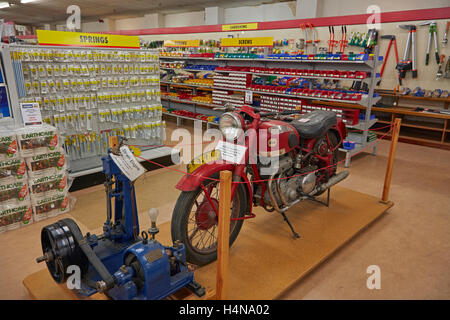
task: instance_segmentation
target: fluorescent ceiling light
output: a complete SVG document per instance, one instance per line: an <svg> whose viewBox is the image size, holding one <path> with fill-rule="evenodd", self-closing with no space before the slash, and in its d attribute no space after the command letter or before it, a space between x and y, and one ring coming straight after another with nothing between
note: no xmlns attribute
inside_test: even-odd
<svg viewBox="0 0 450 320"><path fill-rule="evenodd" d="M35 2L37 0L20 0L21 3L24 4L32 2Z"/></svg>
<svg viewBox="0 0 450 320"><path fill-rule="evenodd" d="M0 2L0 9L9 7L11 5L7 2Z"/></svg>

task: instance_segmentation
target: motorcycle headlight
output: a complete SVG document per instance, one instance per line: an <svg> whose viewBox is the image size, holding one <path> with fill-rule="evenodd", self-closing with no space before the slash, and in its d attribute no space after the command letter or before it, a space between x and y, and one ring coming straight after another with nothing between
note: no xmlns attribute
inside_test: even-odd
<svg viewBox="0 0 450 320"><path fill-rule="evenodd" d="M220 116L219 124L219 128L227 141L233 141L235 140L239 137L242 132L242 124L241 120L238 115L237 115L233 113L225 113Z"/></svg>

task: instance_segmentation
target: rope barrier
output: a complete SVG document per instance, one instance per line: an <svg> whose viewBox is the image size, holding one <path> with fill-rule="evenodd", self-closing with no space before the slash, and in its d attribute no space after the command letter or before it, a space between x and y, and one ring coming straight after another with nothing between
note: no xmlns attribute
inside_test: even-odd
<svg viewBox="0 0 450 320"><path fill-rule="evenodd" d="M201 145L213 143L213 141L204 141L206 142L201 142L197 143L169 145L168 144L150 145L146 145L130 144L129 146L139 147L143 148L154 147L177 147L186 146ZM374 131L388 128L392 126L391 124L390 124L383 127L378 127L378 128L363 130L365 129L349 129L346 131L351 132L355 132L370 131Z"/></svg>
<svg viewBox="0 0 450 320"><path fill-rule="evenodd" d="M379 127L371 129L370 128L365 130L363 129L348 129L349 132L353 132L370 131L374 131L388 128L392 126L390 123L389 125L387 125L383 127Z"/></svg>
<svg viewBox="0 0 450 320"><path fill-rule="evenodd" d="M236 184L243 183L241 184L254 183L259 183L269 181L283 180L306 175L337 166L340 163L344 162L347 159L343 159L331 165L314 170L310 172L303 173L285 177L270 179L265 179L255 180L247 182L243 181L233 181L232 184ZM169 167L148 159L139 156L137 157L145 161L156 165L163 168L187 175L188 175L219 182L220 179L213 178L184 171ZM380 141L387 135L393 131L395 127L395 123L394 125L390 125L391 129L385 133L379 138L373 141L359 151L350 156L351 158L365 151L373 146Z"/></svg>

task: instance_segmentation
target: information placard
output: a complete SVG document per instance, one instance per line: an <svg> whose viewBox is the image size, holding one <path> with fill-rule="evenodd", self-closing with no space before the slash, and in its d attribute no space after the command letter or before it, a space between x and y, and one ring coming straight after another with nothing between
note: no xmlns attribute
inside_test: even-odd
<svg viewBox="0 0 450 320"><path fill-rule="evenodd" d="M219 150L222 158L225 161L237 164L241 164L244 158L245 153L247 149L247 147L240 145L223 141L219 141L216 147L216 150Z"/></svg>
<svg viewBox="0 0 450 320"><path fill-rule="evenodd" d="M145 173L144 167L139 163L130 150L127 145L120 148L120 156L111 153L110 155L112 159L122 172L124 174L132 181L134 181L143 174Z"/></svg>
<svg viewBox="0 0 450 320"><path fill-rule="evenodd" d="M39 103L35 102L33 103L21 103L20 105L23 122L25 126L30 125L38 125L42 124L42 117L40 109Z"/></svg>

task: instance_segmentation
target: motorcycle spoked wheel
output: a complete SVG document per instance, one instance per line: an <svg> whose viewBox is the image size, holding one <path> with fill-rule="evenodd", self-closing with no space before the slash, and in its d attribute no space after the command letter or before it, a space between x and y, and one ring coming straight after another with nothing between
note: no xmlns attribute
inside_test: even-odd
<svg viewBox="0 0 450 320"><path fill-rule="evenodd" d="M333 152L331 165L337 164L335 166L331 167L333 169L333 173L330 177L336 174L337 170L338 154L338 148L336 148ZM329 131L328 130L328 134L332 148L334 148L338 145L339 141L339 140L333 132ZM328 190L323 190L315 195L315 197L319 196ZM323 169L326 170L330 170L328 169Z"/></svg>
<svg viewBox="0 0 450 320"><path fill-rule="evenodd" d="M172 241L180 240L185 245L186 251L186 260L190 263L201 266L209 263L217 259L218 218L206 197L204 191L200 187L193 191L183 191L180 195L175 206L172 217L171 226ZM246 193L244 188L245 184L239 184L237 188L231 204L231 214L230 218L244 217L247 204ZM205 179L203 183L217 209L219 208L219 182L214 180ZM229 244L231 246L237 237L243 224L243 220L230 221L230 239ZM219 179L219 172L209 176L215 179Z"/></svg>

